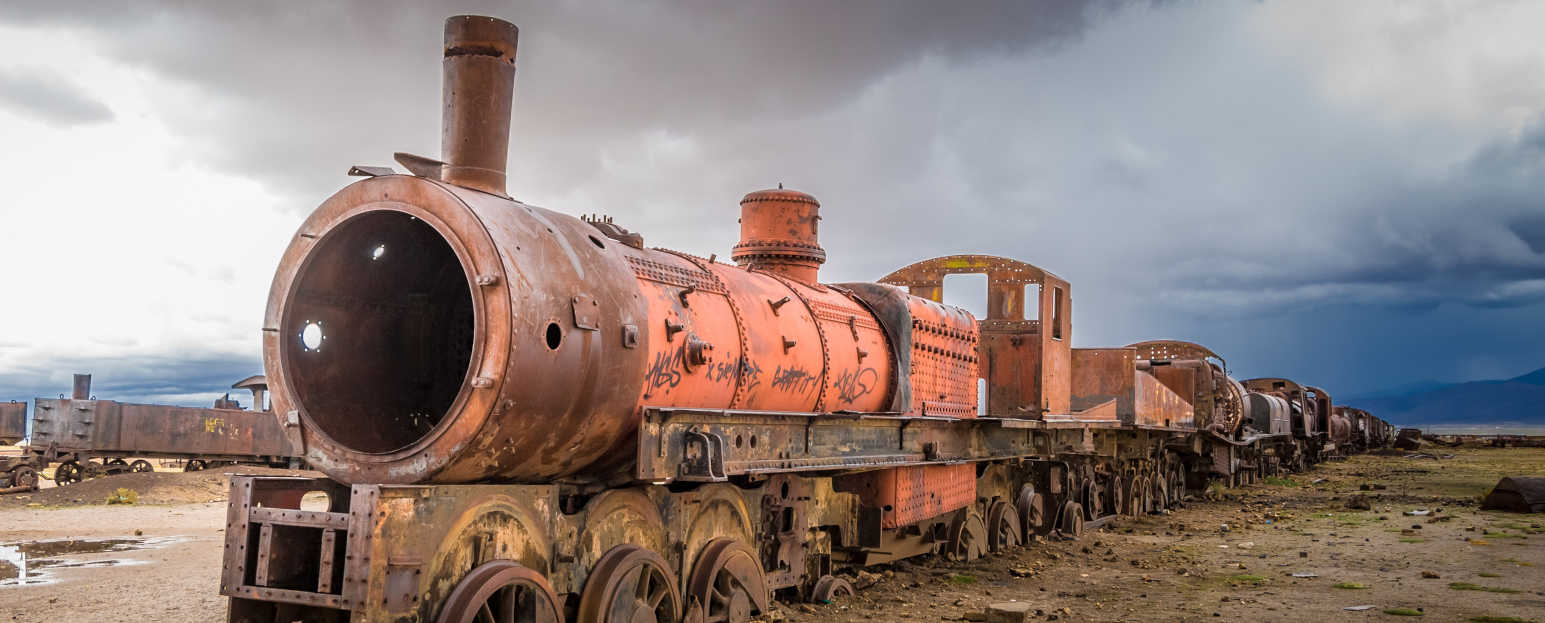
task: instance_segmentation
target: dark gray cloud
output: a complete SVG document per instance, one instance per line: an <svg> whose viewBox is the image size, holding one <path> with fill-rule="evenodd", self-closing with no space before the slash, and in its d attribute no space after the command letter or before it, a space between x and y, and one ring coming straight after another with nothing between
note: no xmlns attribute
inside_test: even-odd
<svg viewBox="0 0 1545 623"><path fill-rule="evenodd" d="M1459 380L1536 369L1545 330L1545 105L1513 79L1531 62L1460 47L1459 76L1394 71L1358 56L1335 59L1335 69L1363 69L1362 77L1331 76L1312 59L1340 29L1262 32L1262 14L1287 11L1312 24L1327 7L1262 3L1028 2L959 5L928 2L646 3L517 3L113 4L88 12L23 2L0 7L0 21L72 29L113 57L173 83L159 103L194 161L247 175L291 200L296 218L344 183L347 164L387 164L392 151L438 154L440 20L451 13L474 12L504 16L522 27L509 186L517 197L566 212L608 212L652 244L723 256L736 239L735 202L743 192L784 182L822 198L828 280L872 279L919 258L956 252L987 252L1023 258L1068 278L1075 286L1079 346L1119 344L1163 336L1209 343L1250 375L1285 375L1359 392L1416 378ZM1434 116L1396 114L1420 93L1468 93L1481 109ZM1361 39L1392 37L1394 47L1425 59L1451 21L1426 19L1420 38L1394 30L1355 34ZM1343 94L1404 81L1412 86L1367 106ZM1496 19L1477 7L1470 20Z"/></svg>
<svg viewBox="0 0 1545 623"><path fill-rule="evenodd" d="M0 107L53 124L64 126L110 121L114 114L106 105L63 77L4 68L0 68Z"/></svg>

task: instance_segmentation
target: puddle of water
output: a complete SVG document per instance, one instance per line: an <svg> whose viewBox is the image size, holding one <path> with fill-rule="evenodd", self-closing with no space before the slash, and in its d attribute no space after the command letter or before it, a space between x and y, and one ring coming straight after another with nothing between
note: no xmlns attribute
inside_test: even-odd
<svg viewBox="0 0 1545 623"><path fill-rule="evenodd" d="M0 544L0 587L44 584L56 581L50 570L57 569L90 568L134 564L132 560L115 558L84 560L73 559L77 556L138 550L165 546L181 539L164 537L126 537L102 539L62 539L6 543Z"/></svg>

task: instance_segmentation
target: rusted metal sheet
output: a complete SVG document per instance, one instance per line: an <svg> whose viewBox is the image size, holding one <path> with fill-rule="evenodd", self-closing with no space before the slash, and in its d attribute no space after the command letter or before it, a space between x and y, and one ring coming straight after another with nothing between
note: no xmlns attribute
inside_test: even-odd
<svg viewBox="0 0 1545 623"><path fill-rule="evenodd" d="M1197 428L1211 430L1225 437L1233 437L1245 419L1245 391L1242 384L1228 376L1226 362L1210 349L1195 343L1173 340L1155 340L1129 345L1137 351L1138 368L1150 371L1171 389L1191 403ZM1189 384L1186 375L1175 368L1192 370Z"/></svg>
<svg viewBox="0 0 1545 623"><path fill-rule="evenodd" d="M976 500L976 477L975 466L968 464L908 467L880 470L838 479L838 490L856 493L864 506L882 509L882 527L889 529L912 524L964 507Z"/></svg>
<svg viewBox="0 0 1545 623"><path fill-rule="evenodd" d="M1134 393L1134 414L1131 423L1143 426L1171 428L1191 428L1194 426L1192 405L1184 398L1168 388L1152 375L1136 371Z"/></svg>
<svg viewBox="0 0 1545 623"><path fill-rule="evenodd" d="M205 408L129 403L110 400L67 398L49 399L37 398L34 407L31 447L52 456L63 454L181 456L228 460L258 459L271 460L294 455L274 413L262 411L250 411L237 408ZM76 375L75 395L90 395L90 375ZM256 393L262 390L262 380L247 379L241 383Z"/></svg>
<svg viewBox="0 0 1545 623"><path fill-rule="evenodd" d="M126 453L152 455L192 455L212 457L284 457L293 455L274 414L265 412L125 403L109 400L40 399L36 399L32 446L65 451Z"/></svg>
<svg viewBox="0 0 1545 623"><path fill-rule="evenodd" d="M8 402L0 402L0 445L13 444L26 437L27 403L18 401L10 401Z"/></svg>

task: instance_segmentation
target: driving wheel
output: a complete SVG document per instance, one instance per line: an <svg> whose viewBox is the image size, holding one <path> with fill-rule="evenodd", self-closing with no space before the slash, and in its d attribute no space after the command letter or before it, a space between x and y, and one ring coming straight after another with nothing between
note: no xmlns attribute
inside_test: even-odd
<svg viewBox="0 0 1545 623"><path fill-rule="evenodd" d="M440 623L562 623L557 597L547 580L535 571L508 560L497 560L480 565L467 574L450 594L437 620Z"/></svg>
<svg viewBox="0 0 1545 623"><path fill-rule="evenodd" d="M694 568L688 587L688 612L684 619L690 623L747 623L754 613L766 612L769 606L770 596L759 560L755 553L743 544L733 539L721 538L710 542L703 549Z"/></svg>
<svg viewBox="0 0 1545 623"><path fill-rule="evenodd" d="M678 623L681 618L681 597L675 577L663 559L657 553L636 545L625 544L614 547L601 557L587 578L579 607L577 622L582 623Z"/></svg>

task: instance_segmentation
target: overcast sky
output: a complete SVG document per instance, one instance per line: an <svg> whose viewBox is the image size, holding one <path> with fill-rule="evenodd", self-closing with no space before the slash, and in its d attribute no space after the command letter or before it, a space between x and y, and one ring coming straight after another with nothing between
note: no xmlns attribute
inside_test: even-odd
<svg viewBox="0 0 1545 623"><path fill-rule="evenodd" d="M260 372L260 321L277 259L304 215L343 184L351 164L390 165L392 151L438 155L441 20L470 11L504 17L521 27L509 189L520 200L573 214L607 213L655 246L725 256L736 240L739 196L781 182L822 200L826 281L872 280L915 260L962 251L1012 255L1072 281L1076 346L1110 346L1163 337L1198 341L1225 355L1236 377L1287 376L1348 396L1426 379L1451 381L1515 376L1545 363L1545 2L1011 2L874 2L485 2L105 3L87 10L64 3L0 3L0 400L68 392L70 372L93 372L100 397L203 405L241 377ZM950 280L951 299L980 311L983 285Z"/></svg>

